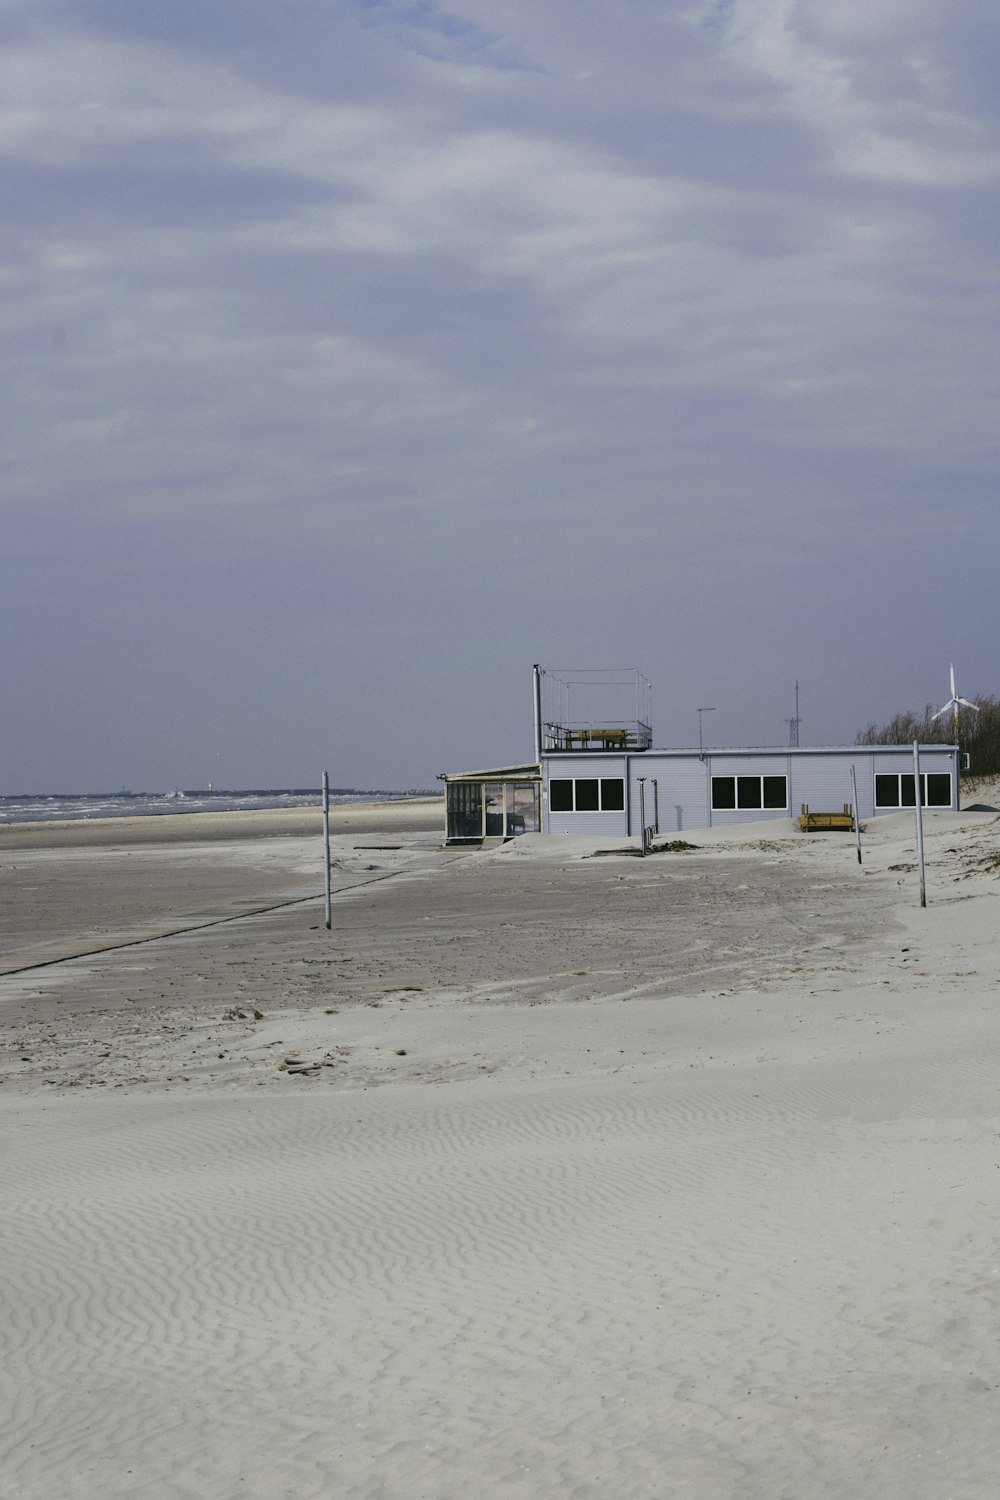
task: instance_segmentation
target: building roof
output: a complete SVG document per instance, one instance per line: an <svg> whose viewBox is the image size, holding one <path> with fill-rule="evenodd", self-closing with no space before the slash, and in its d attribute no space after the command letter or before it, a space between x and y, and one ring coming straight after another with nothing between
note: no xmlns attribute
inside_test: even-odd
<svg viewBox="0 0 1000 1500"><path fill-rule="evenodd" d="M437 778L446 782L459 781L495 781L517 779L536 780L540 777L541 769L537 761L518 765L457 773L443 773Z"/></svg>

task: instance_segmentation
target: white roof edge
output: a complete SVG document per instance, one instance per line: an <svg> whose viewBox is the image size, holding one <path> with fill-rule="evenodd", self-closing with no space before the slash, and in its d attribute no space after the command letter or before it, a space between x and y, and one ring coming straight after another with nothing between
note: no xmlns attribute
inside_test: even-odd
<svg viewBox="0 0 1000 1500"><path fill-rule="evenodd" d="M833 746L723 746L652 748L642 751L632 749L628 751L545 751L542 758L558 762L564 759L585 757L599 763L603 760L611 760L626 753L635 757L670 756L704 758L721 755L776 755L789 756L912 752L912 741L896 744ZM953 751L961 749L958 745L937 742L920 742L919 751Z"/></svg>

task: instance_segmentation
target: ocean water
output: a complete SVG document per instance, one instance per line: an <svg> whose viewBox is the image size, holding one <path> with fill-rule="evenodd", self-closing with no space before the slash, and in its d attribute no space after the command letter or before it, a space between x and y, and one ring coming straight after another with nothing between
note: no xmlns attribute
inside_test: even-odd
<svg viewBox="0 0 1000 1500"><path fill-rule="evenodd" d="M319 788L297 789L217 790L176 790L166 793L135 793L127 791L107 794L0 796L0 824L77 819L99 819L123 816L158 815L176 815L197 812L322 807L322 794ZM331 788L330 805L377 800L394 800L420 794L411 792L342 790L334 792Z"/></svg>

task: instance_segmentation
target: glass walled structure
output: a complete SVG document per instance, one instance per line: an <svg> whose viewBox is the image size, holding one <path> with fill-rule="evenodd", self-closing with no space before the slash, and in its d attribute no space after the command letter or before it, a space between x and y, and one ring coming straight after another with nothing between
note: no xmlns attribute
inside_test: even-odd
<svg viewBox="0 0 1000 1500"><path fill-rule="evenodd" d="M441 778L445 783L446 801L446 838L448 843L473 843L491 839L504 840L541 829L541 781L540 766L533 764L466 773L447 774Z"/></svg>

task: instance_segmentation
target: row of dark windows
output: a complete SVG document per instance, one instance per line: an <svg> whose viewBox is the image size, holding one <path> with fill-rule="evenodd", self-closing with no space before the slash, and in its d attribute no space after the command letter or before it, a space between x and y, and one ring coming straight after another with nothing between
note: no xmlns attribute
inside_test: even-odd
<svg viewBox="0 0 1000 1500"><path fill-rule="evenodd" d="M875 778L875 808L915 808L915 782L913 774L896 774L878 774ZM952 798L951 773L922 773L920 777L922 806L950 808Z"/></svg>
<svg viewBox="0 0 1000 1500"><path fill-rule="evenodd" d="M568 812L623 811L625 804L623 778L554 779L550 781L550 812Z"/></svg>
<svg viewBox="0 0 1000 1500"><path fill-rule="evenodd" d="M787 776L756 775L752 776L712 776L712 810L783 810L788 808ZM625 804L625 784L623 778L566 779L550 780L550 812L572 812L623 811ZM875 807L879 809L915 807L915 785L913 774L893 773L875 775ZM952 806L951 773L921 774L922 805L931 808Z"/></svg>
<svg viewBox="0 0 1000 1500"><path fill-rule="evenodd" d="M712 810L745 809L786 809L788 805L786 776L712 776Z"/></svg>

